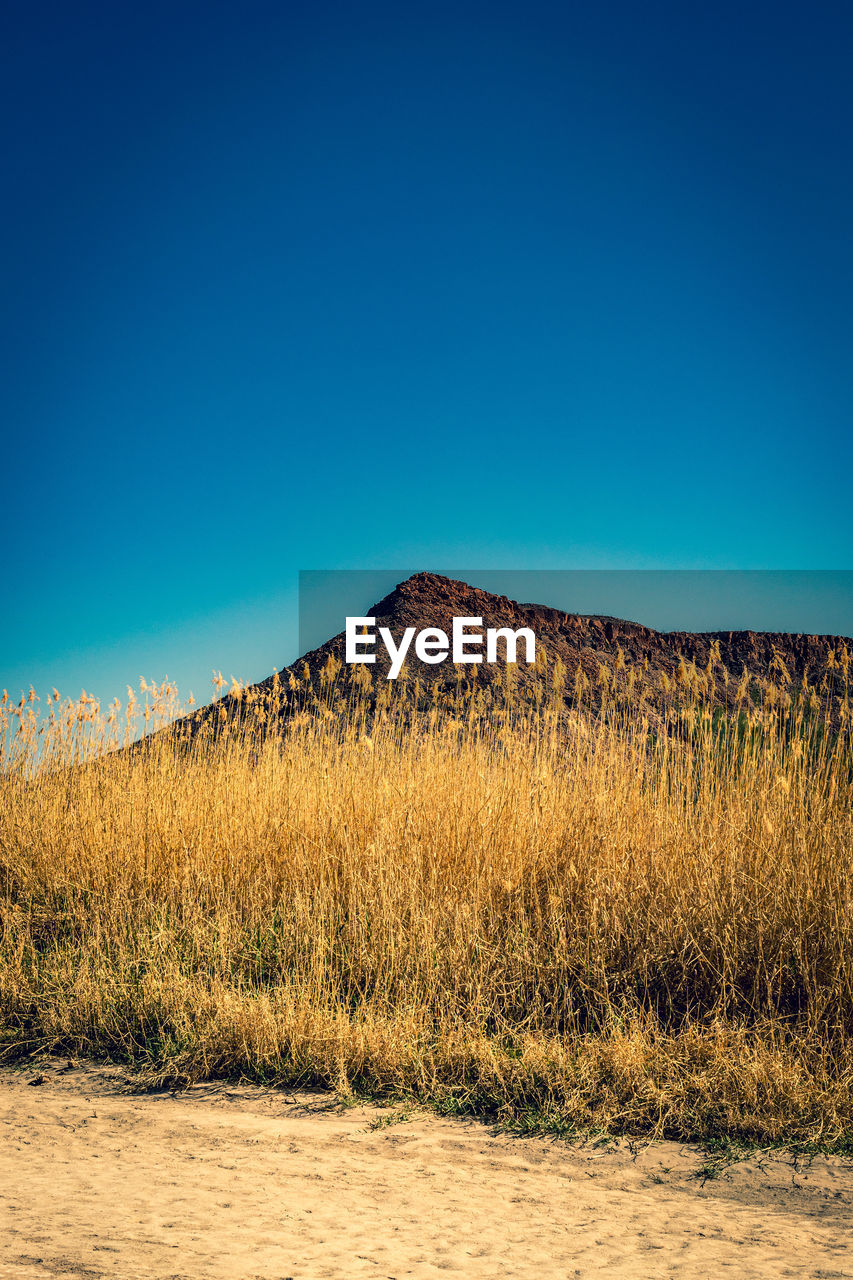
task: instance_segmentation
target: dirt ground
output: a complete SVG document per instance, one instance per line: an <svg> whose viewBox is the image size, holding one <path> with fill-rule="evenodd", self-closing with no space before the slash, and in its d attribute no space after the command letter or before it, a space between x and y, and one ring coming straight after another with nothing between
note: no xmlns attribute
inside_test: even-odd
<svg viewBox="0 0 853 1280"><path fill-rule="evenodd" d="M327 1096L222 1084L200 1085L180 1094L128 1094L121 1070L49 1060L22 1070L0 1070L0 1277L4 1280L44 1280L48 1277L124 1280L310 1280L369 1276L384 1280L461 1276L476 1278L679 1277L842 1277L853 1277L853 1164L832 1157L796 1162L789 1156L759 1153L720 1170L698 1149L669 1142L571 1145L558 1140L513 1138L478 1123L375 1107L341 1108Z"/></svg>

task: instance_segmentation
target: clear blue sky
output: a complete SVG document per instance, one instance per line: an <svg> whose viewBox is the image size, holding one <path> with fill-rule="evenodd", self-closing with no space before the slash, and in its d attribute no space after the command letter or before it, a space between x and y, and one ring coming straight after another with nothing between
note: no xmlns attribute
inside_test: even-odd
<svg viewBox="0 0 853 1280"><path fill-rule="evenodd" d="M853 10L846 4L431 3L74 5L15 6L5 14L0 82L3 138L2 444L0 685L57 683L64 692L122 693L126 680L167 674L205 694L211 665L254 679L295 656L297 569L382 566L851 568L850 492L853 391Z"/></svg>

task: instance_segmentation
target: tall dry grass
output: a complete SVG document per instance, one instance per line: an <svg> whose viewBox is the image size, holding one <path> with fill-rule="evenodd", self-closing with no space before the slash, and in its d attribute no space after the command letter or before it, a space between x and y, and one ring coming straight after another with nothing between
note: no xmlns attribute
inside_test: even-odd
<svg viewBox="0 0 853 1280"><path fill-rule="evenodd" d="M655 718L641 700L604 690L595 708L564 709L560 672L551 672L540 706L478 711L475 692L460 685L453 708L407 715L394 703L371 710L366 691L336 668L318 688L307 682L302 712L275 735L237 687L217 706L217 733L201 733L188 745L162 732L142 751L107 751L177 712L172 686L147 689L124 716L86 700L37 714L35 700L2 707L0 787L0 1038L7 1057L45 1047L131 1060L158 1080L177 1083L223 1074L376 1093L412 1093L445 1108L489 1112L520 1125L848 1145L853 1131L853 879L847 664L828 673L822 690L779 682L755 704L745 686L739 715L715 713L706 684L678 676L663 714Z"/></svg>

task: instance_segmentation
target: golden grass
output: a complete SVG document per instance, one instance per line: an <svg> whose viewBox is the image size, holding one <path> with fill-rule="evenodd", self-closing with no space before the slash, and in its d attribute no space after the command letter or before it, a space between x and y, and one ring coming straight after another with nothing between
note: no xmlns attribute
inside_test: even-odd
<svg viewBox="0 0 853 1280"><path fill-rule="evenodd" d="M333 671L285 734L262 735L261 713L235 734L201 735L189 749L161 733L145 751L104 753L132 730L91 703L51 704L52 724L27 702L3 708L0 784L0 1036L8 1057L45 1047L131 1060L159 1081L177 1083L223 1074L373 1093L410 1093L447 1109L481 1111L523 1126L848 1146L853 1135L853 831L846 667L829 671L823 691L778 689L733 718L714 714L708 694L691 688L656 721L640 699L605 695L601 708L566 713L556 680L536 711L509 705L483 716L462 689L450 713L404 714L387 706L369 721L366 693ZM173 689L154 689L148 727L174 715ZM226 727L244 695L238 688L219 705Z"/></svg>

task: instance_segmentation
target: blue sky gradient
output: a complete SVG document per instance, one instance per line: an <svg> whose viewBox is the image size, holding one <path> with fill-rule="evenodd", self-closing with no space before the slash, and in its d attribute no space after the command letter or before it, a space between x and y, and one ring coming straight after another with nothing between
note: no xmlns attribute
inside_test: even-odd
<svg viewBox="0 0 853 1280"><path fill-rule="evenodd" d="M94 5L18 7L6 15L0 82L4 142L2 377L4 622L0 632L0 685L87 686L106 698L140 676L170 676L204 694L211 665L251 680L295 655L298 569L477 564L484 568L849 568L853 562L850 506L853 319L853 99L849 91L853 10L840 4L555 4Z"/></svg>

